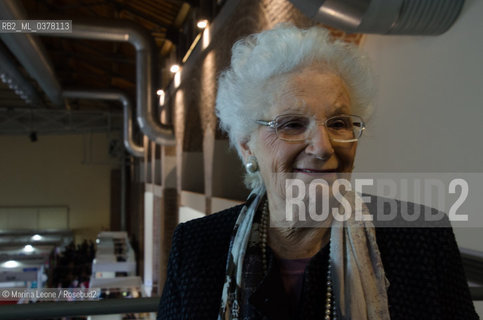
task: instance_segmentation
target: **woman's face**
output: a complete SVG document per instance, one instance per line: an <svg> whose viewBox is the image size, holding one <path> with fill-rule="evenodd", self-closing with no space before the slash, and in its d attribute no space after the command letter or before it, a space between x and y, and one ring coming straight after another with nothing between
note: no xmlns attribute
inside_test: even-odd
<svg viewBox="0 0 483 320"><path fill-rule="evenodd" d="M352 172L357 144L356 142L346 143L334 142L330 140L327 130L323 125L318 125L313 134L307 141L297 142L289 142L278 139L274 128L261 125L256 133L256 138L251 153L256 157L263 180L270 198L276 197L281 200L285 199L285 181L288 177L301 179L306 183L315 178L323 178L330 181L336 178L338 173ZM285 89L278 97L276 105L270 110L269 118L264 120L271 120L281 114L304 114L323 121L333 116L344 114L351 114L351 102L348 90L343 80L333 73L322 71L317 68L305 68L300 71L288 75Z"/></svg>

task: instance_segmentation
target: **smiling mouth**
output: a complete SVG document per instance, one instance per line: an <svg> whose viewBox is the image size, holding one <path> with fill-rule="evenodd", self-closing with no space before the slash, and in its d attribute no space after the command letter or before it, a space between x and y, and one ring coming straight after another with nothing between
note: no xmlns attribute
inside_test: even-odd
<svg viewBox="0 0 483 320"><path fill-rule="evenodd" d="M310 179L323 179L327 181L327 182L332 181L333 181L338 178L338 172L340 172L336 169L317 170L317 169L298 168L294 168L292 172L296 174L298 173L304 175L302 176L310 177Z"/></svg>
<svg viewBox="0 0 483 320"><path fill-rule="evenodd" d="M334 173L338 171L336 169L320 170L313 169L299 168L294 168L293 172L298 172L312 174L319 174L330 173Z"/></svg>

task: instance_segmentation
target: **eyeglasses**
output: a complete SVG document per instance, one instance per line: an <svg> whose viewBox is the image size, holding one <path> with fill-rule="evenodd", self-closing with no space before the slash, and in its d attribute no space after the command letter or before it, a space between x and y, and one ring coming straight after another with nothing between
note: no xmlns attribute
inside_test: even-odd
<svg viewBox="0 0 483 320"><path fill-rule="evenodd" d="M298 114L286 114L277 116L274 120L270 121L260 120L254 120L258 124L270 127L274 129L278 138L285 141L294 142L298 142L305 141L313 136L317 126L322 125L327 129L330 139L334 142L349 143L358 141L365 129L365 125L361 117L354 115L340 115L329 118L324 121L318 120L310 116Z"/></svg>

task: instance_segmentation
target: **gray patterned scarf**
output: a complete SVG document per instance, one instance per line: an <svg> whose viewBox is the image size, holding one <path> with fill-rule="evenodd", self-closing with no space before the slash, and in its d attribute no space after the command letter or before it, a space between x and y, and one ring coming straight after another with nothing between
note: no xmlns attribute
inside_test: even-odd
<svg viewBox="0 0 483 320"><path fill-rule="evenodd" d="M355 221L353 213L351 217L348 221L342 222L334 221L331 226L330 245L330 261L333 272L334 291L337 308L338 318L345 320L353 319L362 320L390 320L387 297L387 288L389 284L385 276L375 235L375 229L373 223ZM256 215L258 208L263 202L266 193L263 186L259 189L252 191L235 224L229 248L226 267L225 280L223 288L218 320L232 320L241 319L246 301L243 297L243 290L246 285L242 270L246 256L260 252L253 249L259 245L259 224ZM354 209L356 201L361 201L359 196L349 191L344 195ZM368 215L369 211L363 203L361 214Z"/></svg>

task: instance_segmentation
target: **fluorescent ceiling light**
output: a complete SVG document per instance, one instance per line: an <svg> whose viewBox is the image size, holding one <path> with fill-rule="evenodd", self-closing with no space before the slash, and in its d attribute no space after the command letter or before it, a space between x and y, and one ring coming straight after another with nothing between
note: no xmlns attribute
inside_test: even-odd
<svg viewBox="0 0 483 320"><path fill-rule="evenodd" d="M176 64L175 64L171 66L170 70L172 73L176 73L180 70L180 66Z"/></svg>
<svg viewBox="0 0 483 320"><path fill-rule="evenodd" d="M201 20L197 22L197 27L201 29L205 29L207 27L208 23L209 22L205 19Z"/></svg>
<svg viewBox="0 0 483 320"><path fill-rule="evenodd" d="M4 262L2 265L3 267L8 268L15 268L19 266L20 265L17 261L13 260L11 260Z"/></svg>
<svg viewBox="0 0 483 320"><path fill-rule="evenodd" d="M36 234L32 236L32 240L37 241L41 240L42 238L42 236L38 234Z"/></svg>

